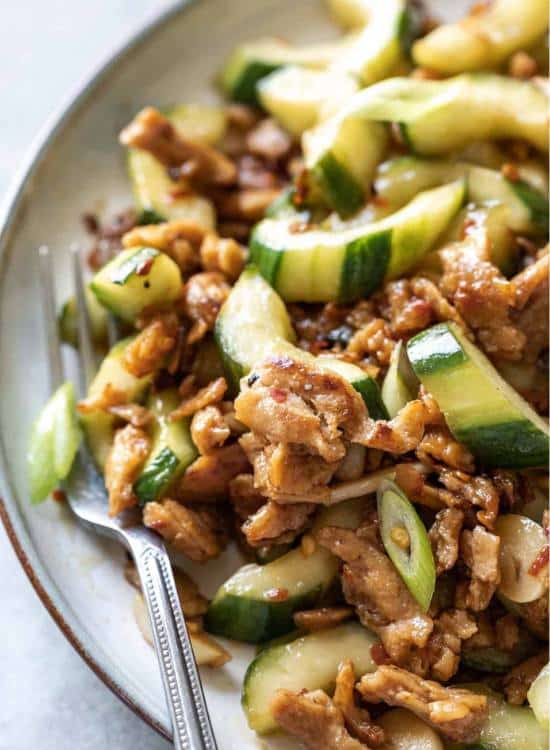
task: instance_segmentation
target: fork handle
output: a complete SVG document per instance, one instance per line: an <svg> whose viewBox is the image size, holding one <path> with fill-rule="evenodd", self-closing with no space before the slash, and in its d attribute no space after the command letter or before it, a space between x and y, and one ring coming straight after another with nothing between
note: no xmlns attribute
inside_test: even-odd
<svg viewBox="0 0 550 750"><path fill-rule="evenodd" d="M180 604L169 557L161 540L144 541L128 535L130 550L135 562L148 610L167 703L173 729L173 743L176 750L217 750L216 744L189 636Z"/></svg>

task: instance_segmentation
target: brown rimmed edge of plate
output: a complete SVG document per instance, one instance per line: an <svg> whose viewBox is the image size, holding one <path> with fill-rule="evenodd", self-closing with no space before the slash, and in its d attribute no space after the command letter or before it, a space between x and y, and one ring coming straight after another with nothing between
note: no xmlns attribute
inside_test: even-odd
<svg viewBox="0 0 550 750"><path fill-rule="evenodd" d="M2 203L0 215L0 269L6 266L4 262L12 232L24 215L27 197L31 191L33 179L44 162L50 148L66 126L97 88L103 84L111 73L129 54L134 52L155 32L168 23L177 15L199 0L178 0L159 13L106 57L46 123L33 142L27 153L23 166L15 176ZM32 543L20 519L16 494L10 479L2 435L0 435L0 484L4 497L0 496L0 518L16 556L40 600L65 637L84 661L103 683L141 719L166 739L171 740L171 733L129 695L126 691L101 665L88 649L64 616L56 600L57 590L39 559L32 561Z"/></svg>

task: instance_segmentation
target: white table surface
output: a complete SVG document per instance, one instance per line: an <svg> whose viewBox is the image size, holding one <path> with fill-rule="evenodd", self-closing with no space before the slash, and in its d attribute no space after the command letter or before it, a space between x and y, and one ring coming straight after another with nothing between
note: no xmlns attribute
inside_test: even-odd
<svg viewBox="0 0 550 750"><path fill-rule="evenodd" d="M43 607L19 565L2 528L0 534L0 566L2 586L0 598L0 750L131 750L167 750L168 744L144 724L109 691L79 658ZM173 2L168 0L10 0L3 0L0 32L0 199L34 138L48 117L59 109L82 80L135 29Z"/></svg>

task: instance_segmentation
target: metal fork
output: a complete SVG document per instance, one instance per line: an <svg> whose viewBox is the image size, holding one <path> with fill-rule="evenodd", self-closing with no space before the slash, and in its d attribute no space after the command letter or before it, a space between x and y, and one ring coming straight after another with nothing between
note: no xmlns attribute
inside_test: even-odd
<svg viewBox="0 0 550 750"><path fill-rule="evenodd" d="M217 747L187 629L179 601L169 558L164 544L160 536L140 524L139 514L129 510L113 519L107 515L107 495L104 483L85 448L81 448L64 487L71 509L85 526L122 543L133 557L139 576L151 623L156 651L173 730L173 742L176 750L217 750ZM48 248L44 246L39 249L39 266L41 290L43 304L51 389L55 390L64 381L62 357L55 311L55 296L52 261ZM71 247L73 278L78 314L78 348L80 393L84 394L96 368L88 309L86 304L81 255L78 246ZM111 322L109 329L109 344L115 344L117 327Z"/></svg>

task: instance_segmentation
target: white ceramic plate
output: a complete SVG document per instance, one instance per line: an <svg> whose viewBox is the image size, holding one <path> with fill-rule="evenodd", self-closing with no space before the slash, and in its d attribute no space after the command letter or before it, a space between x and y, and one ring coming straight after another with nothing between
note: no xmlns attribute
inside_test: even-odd
<svg viewBox="0 0 550 750"><path fill-rule="evenodd" d="M25 451L31 422L48 394L35 249L46 242L54 252L60 301L68 293L68 247L72 241L89 242L82 229L79 216L89 209L107 216L132 204L117 133L144 104L164 105L174 102L208 102L216 97L210 81L235 43L262 35L276 35L300 42L331 38L336 32L329 22L321 0L204 0L182 3L144 31L108 63L78 95L41 140L8 201L0 242L0 421L2 473L3 519L19 558L43 602L77 650L102 679L146 721L168 737L170 730L155 658L136 627L132 612L133 591L123 578L124 553L122 549L82 530L64 506L51 502L32 508L29 503L25 472ZM296 746L282 737L259 741L246 725L239 700L243 674L254 652L251 647L230 643L233 660L223 669L202 671L220 750L284 749ZM236 552L229 552L205 569L190 569L209 596L238 564ZM452 6L452 16L468 3L439 0L433 4L439 15Z"/></svg>

